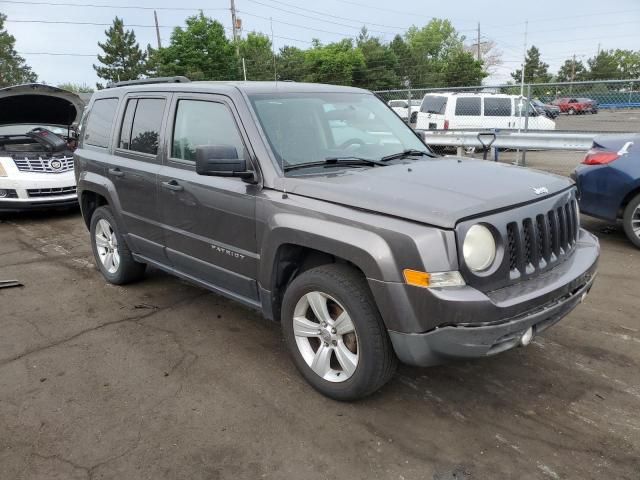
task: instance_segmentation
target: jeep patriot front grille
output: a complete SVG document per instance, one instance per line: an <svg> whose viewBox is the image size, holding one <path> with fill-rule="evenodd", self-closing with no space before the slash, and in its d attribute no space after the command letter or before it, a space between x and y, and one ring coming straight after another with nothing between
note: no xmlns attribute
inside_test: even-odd
<svg viewBox="0 0 640 480"><path fill-rule="evenodd" d="M507 252L509 260L509 268L512 273L529 274L542 270L564 258L574 250L579 228L577 205L575 199L570 199L567 203L550 211L536 215L535 218L525 218L520 223L512 222L507 225Z"/></svg>

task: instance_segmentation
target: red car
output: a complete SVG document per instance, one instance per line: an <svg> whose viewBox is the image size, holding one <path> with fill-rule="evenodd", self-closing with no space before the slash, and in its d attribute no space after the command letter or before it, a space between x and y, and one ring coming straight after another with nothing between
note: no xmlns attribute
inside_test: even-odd
<svg viewBox="0 0 640 480"><path fill-rule="evenodd" d="M559 107L561 113L566 113L570 115L579 114L590 113L594 114L598 112L598 105L596 101L588 98L581 98L563 97L555 100L551 103Z"/></svg>

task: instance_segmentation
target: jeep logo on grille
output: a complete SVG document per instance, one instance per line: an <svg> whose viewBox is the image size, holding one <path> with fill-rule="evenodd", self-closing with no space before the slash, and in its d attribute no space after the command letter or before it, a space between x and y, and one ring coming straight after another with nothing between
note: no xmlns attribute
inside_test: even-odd
<svg viewBox="0 0 640 480"><path fill-rule="evenodd" d="M61 170L63 165L62 164L61 160L57 159L54 159L49 162L49 165L52 170Z"/></svg>
<svg viewBox="0 0 640 480"><path fill-rule="evenodd" d="M533 190L536 195L548 194L549 192L549 190L545 187L532 187Z"/></svg>

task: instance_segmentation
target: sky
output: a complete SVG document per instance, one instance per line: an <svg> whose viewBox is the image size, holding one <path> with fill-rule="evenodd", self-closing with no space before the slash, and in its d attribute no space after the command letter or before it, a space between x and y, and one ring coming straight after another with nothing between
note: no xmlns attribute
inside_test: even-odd
<svg viewBox="0 0 640 480"><path fill-rule="evenodd" d="M553 74L565 60L575 54L576 58L585 62L600 49L640 49L640 0L531 0L527 1L469 0L444 1L415 0L234 0L243 25L243 34L256 30L271 35L271 17L275 47L290 45L306 48L314 37L325 43L356 36L364 24L372 35L389 42L395 34L402 33L411 25L422 26L434 17L449 19L469 44L476 42L478 21L481 29L481 41L494 41L502 55L502 64L495 68L485 84L497 84L510 79L509 73L521 65L525 38L525 22L528 22L527 44L537 46ZM230 0L184 0L180 2L165 0L113 0L111 5L105 0L0 0L0 11L8 16L6 28L16 39L16 48L38 75L40 80L53 85L70 82L94 86L98 80L92 67L99 51L97 42L105 40L104 31L117 14L134 31L141 46L156 45L153 10L157 9L163 46L167 45L173 28L184 25L184 19L200 10L224 24L231 38ZM58 22L83 22L92 24L38 23L33 21Z"/></svg>

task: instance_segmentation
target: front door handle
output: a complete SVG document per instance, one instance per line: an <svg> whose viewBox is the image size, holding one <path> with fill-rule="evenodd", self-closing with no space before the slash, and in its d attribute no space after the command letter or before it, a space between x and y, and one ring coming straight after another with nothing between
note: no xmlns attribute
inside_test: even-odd
<svg viewBox="0 0 640 480"><path fill-rule="evenodd" d="M175 180L169 180L171 181L162 182L162 187L172 191L183 191L184 187L178 184L179 183Z"/></svg>
<svg viewBox="0 0 640 480"><path fill-rule="evenodd" d="M117 177L122 177L124 176L124 172L123 172L118 168L110 168L108 171L110 175Z"/></svg>

